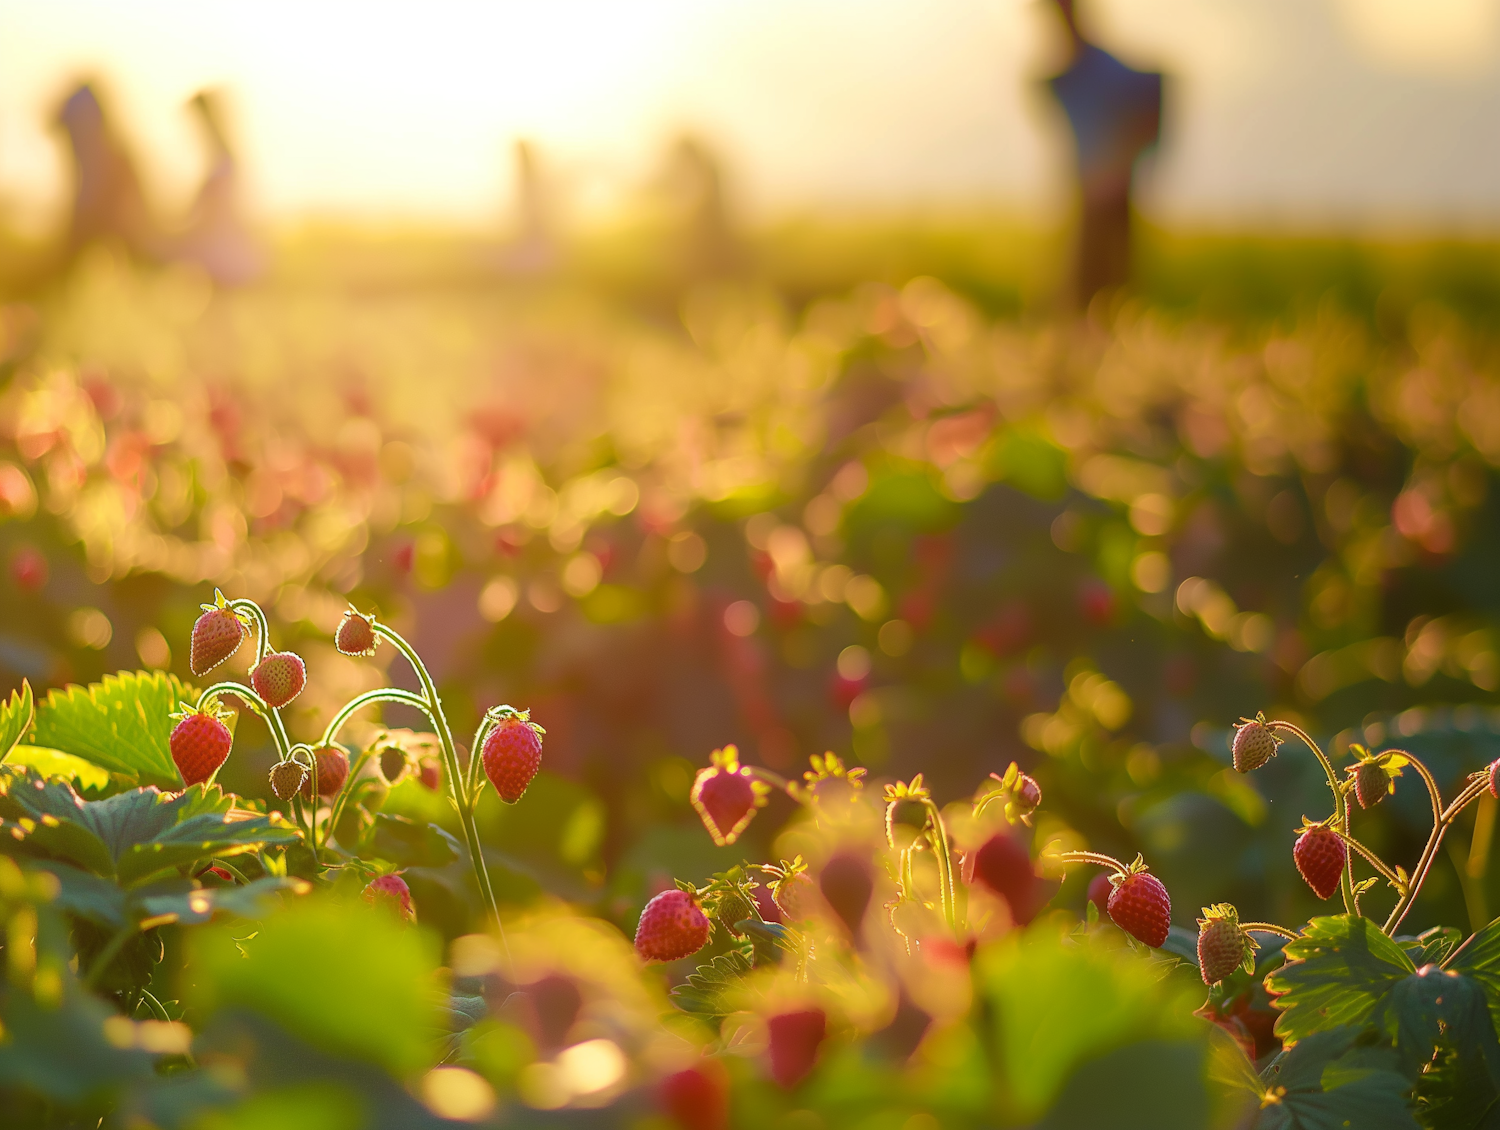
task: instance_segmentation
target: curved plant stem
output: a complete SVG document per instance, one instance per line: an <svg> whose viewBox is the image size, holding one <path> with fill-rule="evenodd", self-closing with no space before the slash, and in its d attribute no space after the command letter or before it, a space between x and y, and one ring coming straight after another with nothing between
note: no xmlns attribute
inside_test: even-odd
<svg viewBox="0 0 1500 1130"><path fill-rule="evenodd" d="M163 1022L170 1022L170 1017L161 1003L148 989L141 988L141 1000L145 1002L149 1010L157 1019Z"/></svg>
<svg viewBox="0 0 1500 1130"><path fill-rule="evenodd" d="M1261 922L1242 922L1239 927L1245 931L1267 933L1275 935L1294 941L1299 935L1289 929L1273 923Z"/></svg>
<svg viewBox="0 0 1500 1130"><path fill-rule="evenodd" d="M375 632L393 644L413 668L422 686L423 694L441 744L450 791L459 815L479 889L494 919L509 965L509 951L495 896L484 860L474 816L472 800L464 786L458 763L454 740L434 683L420 657L401 635L378 621L374 626Z"/></svg>
<svg viewBox="0 0 1500 1130"><path fill-rule="evenodd" d="M97 955L85 975L83 983L86 988L92 989L105 969L139 928L136 923L131 922L117 929Z"/></svg>
<svg viewBox="0 0 1500 1130"><path fill-rule="evenodd" d="M479 787L478 770L481 760L481 751L485 740L497 721L487 712L481 720L476 730L470 752L464 780L464 786L472 804L477 804Z"/></svg>
<svg viewBox="0 0 1500 1130"><path fill-rule="evenodd" d="M773 788L783 792L797 802L806 805L810 803L805 791L795 782L789 780L770 770L757 766L746 766L751 775Z"/></svg>
<svg viewBox="0 0 1500 1130"><path fill-rule="evenodd" d="M227 602L230 608L239 611L249 612L256 623L257 631L257 649L256 666L270 652L268 619L258 603L245 597Z"/></svg>
<svg viewBox="0 0 1500 1130"><path fill-rule="evenodd" d="M1385 934L1392 935L1399 927L1425 882L1442 840L1448 828L1465 807L1480 796L1488 785L1485 777L1481 775L1470 782L1440 815L1414 871L1406 894L1398 900L1383 928Z"/></svg>
<svg viewBox="0 0 1500 1130"><path fill-rule="evenodd" d="M210 866L220 868L226 871L241 885L248 885L248 881L242 872L241 872L234 866L219 858L215 857L210 860Z"/></svg>
<svg viewBox="0 0 1500 1130"><path fill-rule="evenodd" d="M340 731L354 713L366 706L378 702L394 702L412 707L420 711L435 724L432 710L424 698L411 692L395 688L383 688L359 694L343 706L326 727L319 744L326 746L336 741Z"/></svg>
<svg viewBox="0 0 1500 1130"><path fill-rule="evenodd" d="M1347 834L1349 830L1346 797L1331 762L1318 744L1304 730L1292 723L1276 720L1265 724L1272 730L1282 730L1295 736L1314 753L1324 770L1335 802L1334 825ZM1347 859L1340 882L1340 890L1347 913L1357 917L1359 910L1352 885L1352 859Z"/></svg>
<svg viewBox="0 0 1500 1130"><path fill-rule="evenodd" d="M957 901L953 874L951 848L945 824L940 810L930 797L923 797L923 803L927 810L937 861L944 914L951 930L957 935L959 927L957 916Z"/></svg>
<svg viewBox="0 0 1500 1130"><path fill-rule="evenodd" d="M1114 858L1103 854L1090 851L1069 851L1055 854L1054 858L1064 863L1089 863L1112 868L1117 874L1124 875L1128 873L1127 866Z"/></svg>

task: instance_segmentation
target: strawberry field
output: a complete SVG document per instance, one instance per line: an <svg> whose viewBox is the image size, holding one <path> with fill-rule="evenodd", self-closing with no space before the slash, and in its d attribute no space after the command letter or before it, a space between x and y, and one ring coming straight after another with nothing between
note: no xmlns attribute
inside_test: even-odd
<svg viewBox="0 0 1500 1130"><path fill-rule="evenodd" d="M498 281L455 251L376 242L286 251L274 280L235 292L98 253L47 294L0 304L0 1125L159 1128L530 1126L928 1130L939 1127L1484 1127L1500 1124L1500 885L1489 866L1500 786L1499 369L1483 286L1435 288L1413 263L1386 264L1393 278L1283 301L1274 275L1225 260L1148 259L1147 295L1062 318L951 258L781 265L761 279L690 284L645 272L626 250L543 282Z"/></svg>

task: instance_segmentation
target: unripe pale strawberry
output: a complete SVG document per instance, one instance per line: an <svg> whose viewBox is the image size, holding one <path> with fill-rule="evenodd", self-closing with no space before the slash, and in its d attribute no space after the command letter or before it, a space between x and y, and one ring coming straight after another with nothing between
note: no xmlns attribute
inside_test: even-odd
<svg viewBox="0 0 1500 1130"><path fill-rule="evenodd" d="M1122 930L1153 948L1160 948L1167 938L1171 917L1170 899L1164 885L1146 870L1133 870L1117 882L1109 898L1107 908L1109 916Z"/></svg>
<svg viewBox="0 0 1500 1130"><path fill-rule="evenodd" d="M1229 903L1204 908L1204 918L1199 920L1200 929L1197 946L1200 969L1203 981L1210 986L1226 979L1238 969L1247 966L1253 971L1255 943L1240 926L1236 909Z"/></svg>
<svg viewBox="0 0 1500 1130"><path fill-rule="evenodd" d="M246 636L246 626L234 610L223 603L222 595L216 593L217 604L201 606L204 610L195 622L190 641L189 666L194 675L201 676L228 659L236 652Z"/></svg>
<svg viewBox="0 0 1500 1130"><path fill-rule="evenodd" d="M859 939L864 916L874 892L874 882L869 862L862 854L841 852L834 855L826 862L819 875L818 885L823 898L854 938Z"/></svg>
<svg viewBox="0 0 1500 1130"><path fill-rule="evenodd" d="M800 921L808 917L812 912L814 904L814 886L809 876L804 872L798 872L776 881L773 893L773 900L788 921L793 922Z"/></svg>
<svg viewBox="0 0 1500 1130"><path fill-rule="evenodd" d="M272 792L278 799L288 800L301 789L308 776L307 768L296 760L283 760L273 766L269 775L269 781Z"/></svg>
<svg viewBox="0 0 1500 1130"><path fill-rule="evenodd" d="M766 787L754 777L750 769L739 764L737 748L731 745L712 753L710 766L699 771L690 794L690 800L716 845L723 846L733 843L749 824L757 808L765 804Z"/></svg>
<svg viewBox="0 0 1500 1130"><path fill-rule="evenodd" d="M702 948L708 941L711 925L694 895L679 889L663 891L648 902L641 915L634 940L635 949L644 960L669 962L690 956Z"/></svg>
<svg viewBox="0 0 1500 1130"><path fill-rule="evenodd" d="M374 618L359 613L351 607L345 614L335 633L335 647L343 654L350 656L366 656L374 654L378 643L374 628Z"/></svg>
<svg viewBox="0 0 1500 1130"><path fill-rule="evenodd" d="M529 712L515 710L501 708L496 723L485 738L481 752L483 766L487 777L503 800L509 804L519 801L539 769L542 755L542 728L529 721Z"/></svg>
<svg viewBox="0 0 1500 1130"><path fill-rule="evenodd" d="M779 1086L788 1089L794 1087L810 1073L816 1062L818 1052L826 1034L826 1015L822 1009L813 1008L771 1016L767 1021L772 1077Z"/></svg>
<svg viewBox="0 0 1500 1130"><path fill-rule="evenodd" d="M1258 715L1256 719L1245 719L1236 729L1232 744L1233 765L1238 772L1247 773L1265 764L1277 751L1280 740L1264 723L1264 718Z"/></svg>
<svg viewBox="0 0 1500 1130"><path fill-rule="evenodd" d="M1356 766L1354 775L1356 796L1362 809L1369 809L1386 797L1390 787L1390 778L1377 761L1362 761Z"/></svg>
<svg viewBox="0 0 1500 1130"><path fill-rule="evenodd" d="M693 1066L666 1076L661 1080L657 1090L658 1101L665 1114L682 1130L729 1130L729 1085L726 1070L716 1059L705 1059Z"/></svg>
<svg viewBox="0 0 1500 1130"><path fill-rule="evenodd" d="M269 707L278 708L285 706L299 695L306 683L306 670L302 659L293 652L274 652L266 655L251 672L251 685Z"/></svg>
<svg viewBox="0 0 1500 1130"><path fill-rule="evenodd" d="M416 918L409 887L399 874L392 873L378 877L365 887L363 894L364 900L372 905L385 906L395 911L404 920L414 922Z"/></svg>
<svg viewBox="0 0 1500 1130"><path fill-rule="evenodd" d="M1039 886L1032 859L1025 845L1015 836L1006 831L991 836L979 849L966 854L964 864L965 878L972 884L977 883L1006 901L1013 921L1022 926L1029 924L1040 908Z"/></svg>
<svg viewBox="0 0 1500 1130"><path fill-rule="evenodd" d="M389 784L394 785L398 783L405 777L409 762L407 752L398 744L391 744L382 749L378 757L378 763L382 775Z"/></svg>
<svg viewBox="0 0 1500 1130"><path fill-rule="evenodd" d="M318 797L333 797L340 791L348 777L349 765L347 753L338 745L327 745L314 751L314 762L317 769L315 783L310 774L302 787L304 797L311 797L315 784Z"/></svg>
<svg viewBox="0 0 1500 1130"><path fill-rule="evenodd" d="M1320 899L1328 899L1339 889L1341 877L1347 862L1347 847L1338 834L1322 823L1306 827L1294 845L1294 860L1300 873Z"/></svg>
<svg viewBox="0 0 1500 1130"><path fill-rule="evenodd" d="M215 705L211 703L202 710L192 708L181 714L169 737L169 746L172 758L185 785L189 786L209 780L228 758L232 744L232 734Z"/></svg>
<svg viewBox="0 0 1500 1130"><path fill-rule="evenodd" d="M928 824L929 812L922 800L909 797L901 797L888 802L885 814L887 841L893 850L902 851L909 849L918 841Z"/></svg>

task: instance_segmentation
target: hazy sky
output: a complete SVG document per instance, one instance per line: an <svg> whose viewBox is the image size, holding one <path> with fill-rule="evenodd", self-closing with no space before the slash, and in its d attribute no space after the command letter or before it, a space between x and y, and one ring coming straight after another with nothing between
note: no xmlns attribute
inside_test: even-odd
<svg viewBox="0 0 1500 1130"><path fill-rule="evenodd" d="M201 171L201 156L182 102L205 83L228 88L257 212L277 218L333 213L497 222L510 196L510 142L529 135L574 212L599 212L647 177L666 139L685 127L709 136L724 153L740 205L765 216L808 208L978 203L1045 209L1064 192L1067 149L1055 112L1036 87L1055 59L1059 35L1046 0L543 0L425 3L0 0L0 206L16 217L44 218L67 183L61 145L47 124L72 75L103 75L155 194L169 205L185 201ZM1166 148L1150 179L1149 209L1166 220L1229 225L1252 223L1500 227L1500 0L1098 0L1084 9L1103 42L1135 64L1159 66L1173 75Z"/></svg>

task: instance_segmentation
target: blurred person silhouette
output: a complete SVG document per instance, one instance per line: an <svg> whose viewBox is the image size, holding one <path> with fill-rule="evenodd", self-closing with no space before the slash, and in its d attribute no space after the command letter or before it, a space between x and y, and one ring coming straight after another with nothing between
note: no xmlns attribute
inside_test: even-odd
<svg viewBox="0 0 1500 1130"><path fill-rule="evenodd" d="M709 278L733 273L741 264L741 250L730 223L719 161L705 143L690 135L684 135L675 142L669 154L663 180L668 199L679 225L679 267L688 277L694 279Z"/></svg>
<svg viewBox="0 0 1500 1130"><path fill-rule="evenodd" d="M85 248L97 242L114 243L143 259L156 259L160 251L160 235L144 196L134 163L92 83L86 81L79 84L62 103L55 121L67 132L74 163L75 179L69 227L54 269L64 272Z"/></svg>
<svg viewBox="0 0 1500 1130"><path fill-rule="evenodd" d="M1067 116L1074 138L1081 207L1071 295L1078 308L1085 308L1100 290L1125 285L1131 274L1132 181L1138 157L1159 140L1163 79L1161 73L1136 71L1091 41L1080 30L1074 0L1053 0L1064 22L1069 38L1070 57L1065 70L1047 80L1052 94Z"/></svg>
<svg viewBox="0 0 1500 1130"><path fill-rule="evenodd" d="M225 128L222 96L217 91L206 89L195 94L187 104L200 129L208 154L207 172L192 205L185 230L175 239L171 257L199 265L218 285L242 285L259 276L264 268L264 253L245 222L241 208L241 174Z"/></svg>
<svg viewBox="0 0 1500 1130"><path fill-rule="evenodd" d="M517 229L514 237L503 253L503 267L510 272L523 275L537 275L547 273L556 265L558 254L552 230L552 218L546 182L542 172L536 147L527 139L517 139L514 148L516 183L516 199Z"/></svg>

